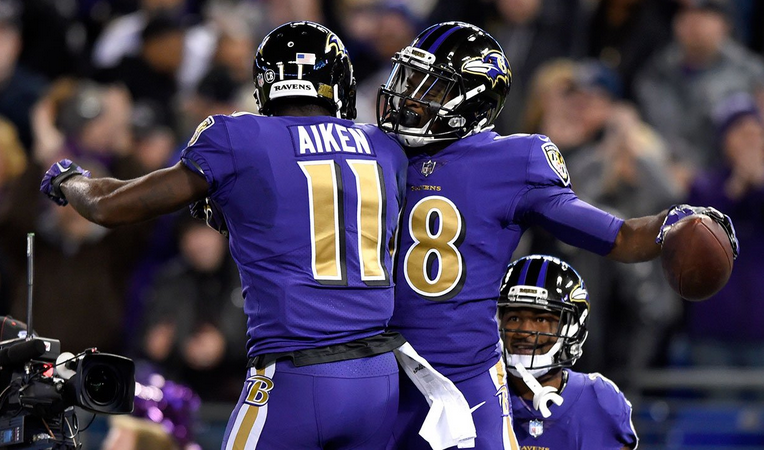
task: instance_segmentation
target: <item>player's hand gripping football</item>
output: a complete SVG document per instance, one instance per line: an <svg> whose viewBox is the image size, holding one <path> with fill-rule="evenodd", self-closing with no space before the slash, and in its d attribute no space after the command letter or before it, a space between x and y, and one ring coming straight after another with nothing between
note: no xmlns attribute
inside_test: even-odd
<svg viewBox="0 0 764 450"><path fill-rule="evenodd" d="M672 205L669 210L656 239L656 243L662 245L666 234L671 228L675 224L682 219L689 216L701 214L709 217L719 224L725 231L729 239L733 254L733 258L737 258L739 251L739 245L735 230L731 220L729 216L712 207L697 207L684 204Z"/></svg>
<svg viewBox="0 0 764 450"><path fill-rule="evenodd" d="M61 183L67 179L73 176L81 175L90 178L90 171L83 169L69 159L63 159L51 166L46 172L41 182L40 191L47 195L49 198L60 206L66 206L68 202L60 188Z"/></svg>
<svg viewBox="0 0 764 450"><path fill-rule="evenodd" d="M229 234L223 212L214 200L207 197L205 199L192 203L189 207L191 216L197 219L205 221L207 225L227 238Z"/></svg>

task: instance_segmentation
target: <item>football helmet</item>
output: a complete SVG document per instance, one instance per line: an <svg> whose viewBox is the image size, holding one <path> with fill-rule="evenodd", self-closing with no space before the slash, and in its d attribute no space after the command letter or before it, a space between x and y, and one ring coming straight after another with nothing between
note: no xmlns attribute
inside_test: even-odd
<svg viewBox="0 0 764 450"><path fill-rule="evenodd" d="M533 336L535 344L531 354L513 354L505 345L505 353L508 369L514 375L519 376L514 366L520 362L534 377L538 377L557 367L570 367L581 357L583 344L588 334L587 323L590 308L588 293L584 281L571 266L557 258L544 255L532 255L518 259L509 265L503 280L498 301L500 319L512 308L535 308L552 313L560 317L556 332L549 333L529 330L527 333ZM546 353L541 353L542 347L540 341L549 339L541 337L552 338L554 343ZM516 329L502 328L504 337L508 331L515 332Z"/></svg>
<svg viewBox="0 0 764 450"><path fill-rule="evenodd" d="M325 105L339 117L352 120L356 115L355 103L356 85L351 62L345 47L337 35L322 25L308 21L298 21L287 23L276 28L265 37L259 47L254 59L253 72L255 87L255 99L262 114L270 116L273 112L273 102L278 99L300 97L314 98Z"/></svg>
<svg viewBox="0 0 764 450"><path fill-rule="evenodd" d="M378 90L377 105L377 123L382 130L394 133L403 144L409 147L418 147L438 141L458 139L493 127L494 122L502 109L509 91L512 77L509 62L497 41L485 31L475 26L461 22L445 22L428 27L410 45L399 52L392 59L394 64L387 82Z"/></svg>

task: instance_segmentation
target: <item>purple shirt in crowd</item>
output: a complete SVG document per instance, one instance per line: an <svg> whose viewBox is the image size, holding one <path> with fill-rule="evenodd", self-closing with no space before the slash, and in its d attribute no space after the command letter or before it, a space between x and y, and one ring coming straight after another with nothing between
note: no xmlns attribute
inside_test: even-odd
<svg viewBox="0 0 764 450"><path fill-rule="evenodd" d="M725 195L725 184L730 175L728 167L705 172L698 176L691 187L688 203L693 205L712 206L730 216L735 227L740 246L740 254L734 262L732 273L726 285L714 296L703 302L687 303L689 312L688 327L691 337L715 340L731 343L740 342L764 342L764 328L761 323L764 312L764 299L761 294L759 279L764 271L764 194L764 187L751 189L736 201Z"/></svg>

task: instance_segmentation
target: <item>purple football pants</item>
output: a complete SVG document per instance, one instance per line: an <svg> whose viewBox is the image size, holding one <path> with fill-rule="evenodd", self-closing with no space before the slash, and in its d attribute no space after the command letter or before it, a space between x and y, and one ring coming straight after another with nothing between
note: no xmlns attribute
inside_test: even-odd
<svg viewBox="0 0 764 450"><path fill-rule="evenodd" d="M503 363L500 361L487 371L470 379L454 383L466 398L467 402L474 410L472 414L477 434L475 449L484 450L518 450L518 446L511 422L511 412ZM388 450L431 450L430 446L418 433L429 409L428 402L402 370L399 376L401 398L393 436L388 446Z"/></svg>
<svg viewBox="0 0 764 450"><path fill-rule="evenodd" d="M391 435L398 405L398 368L393 352L372 357L299 367L295 367L290 361L279 361L261 370L250 368L241 396L229 420L222 446L222 450L285 449L385 449Z"/></svg>

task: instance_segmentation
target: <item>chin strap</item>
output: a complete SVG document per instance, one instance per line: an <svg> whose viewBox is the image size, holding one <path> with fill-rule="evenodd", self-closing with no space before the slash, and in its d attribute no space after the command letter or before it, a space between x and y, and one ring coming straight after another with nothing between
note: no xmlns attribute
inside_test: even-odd
<svg viewBox="0 0 764 450"><path fill-rule="evenodd" d="M521 376L526 385L527 385L534 394L533 401L533 406L536 410L540 411L543 417L547 418L551 416L551 412L549 409L548 404L550 401L559 406L563 403L563 398L557 393L557 389L551 386L542 386L528 371L521 363L517 363L514 367Z"/></svg>

